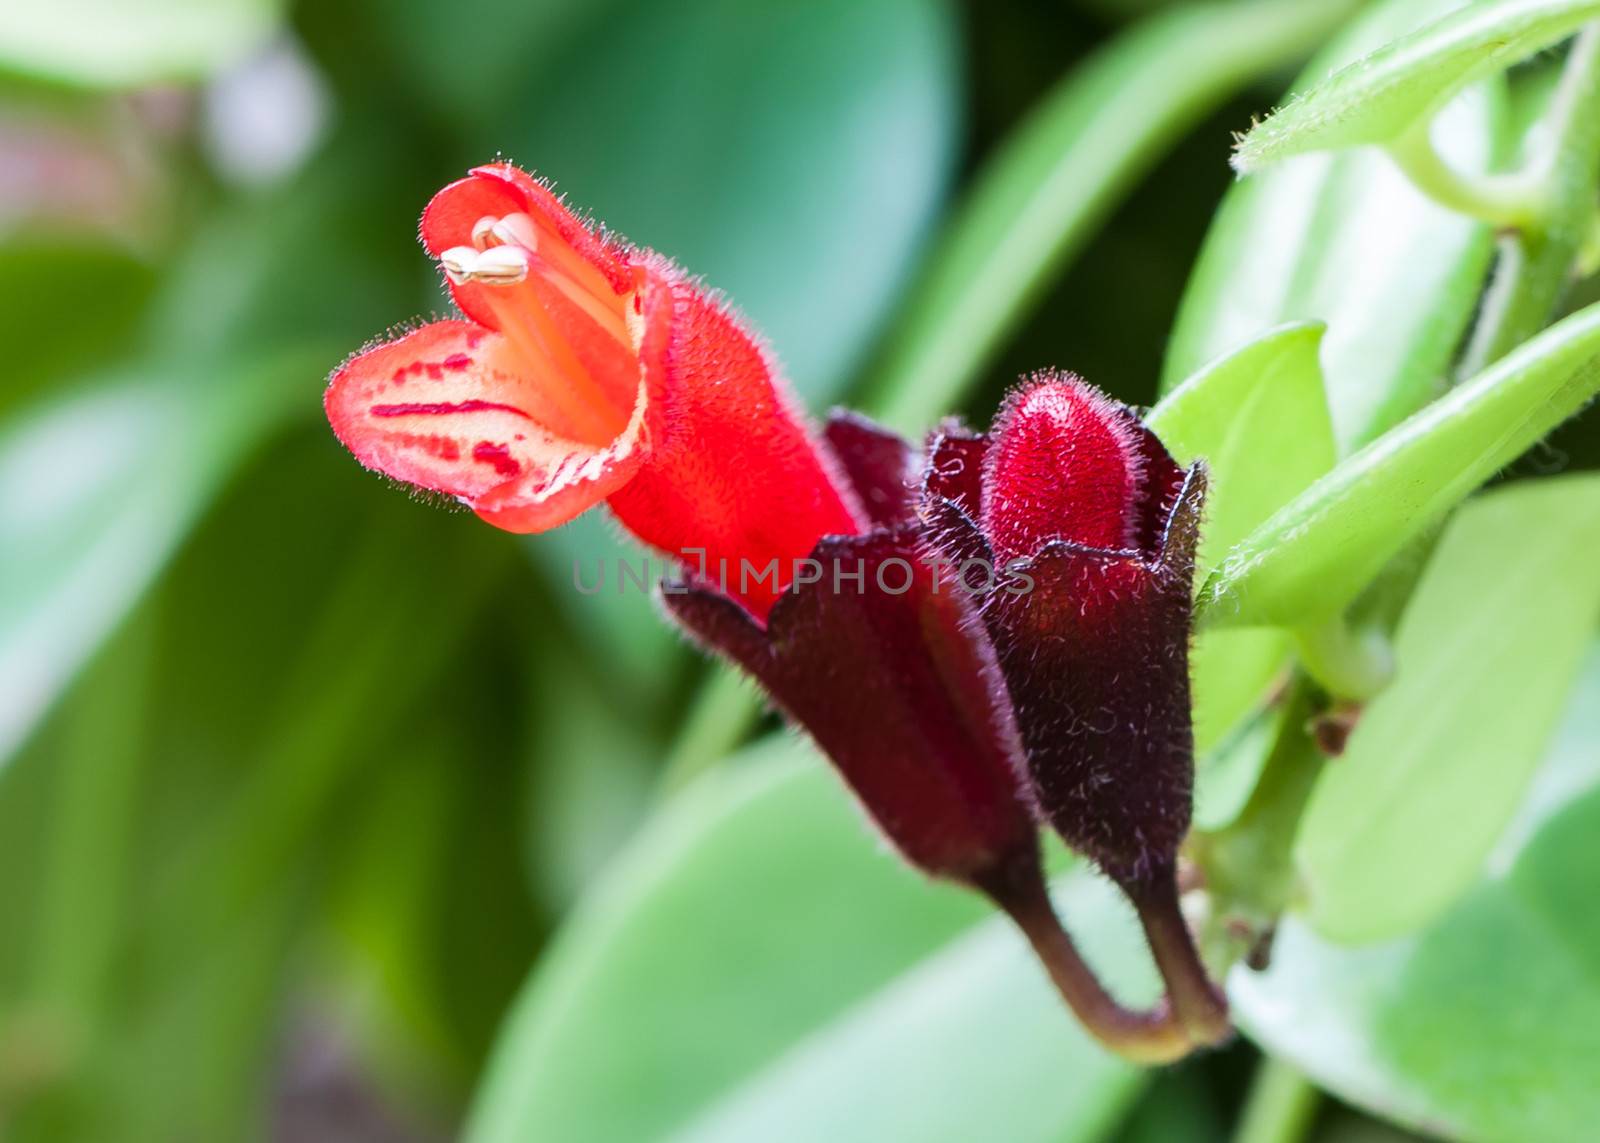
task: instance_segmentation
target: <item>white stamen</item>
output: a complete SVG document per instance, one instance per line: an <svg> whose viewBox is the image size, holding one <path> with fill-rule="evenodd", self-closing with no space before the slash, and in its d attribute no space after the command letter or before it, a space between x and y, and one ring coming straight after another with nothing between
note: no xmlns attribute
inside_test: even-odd
<svg viewBox="0 0 1600 1143"><path fill-rule="evenodd" d="M493 225L492 232L494 237L505 245L519 245L529 250L536 250L538 246L536 225L528 214L519 212L505 216Z"/></svg>
<svg viewBox="0 0 1600 1143"><path fill-rule="evenodd" d="M504 245L489 248L478 255L476 266L468 277L481 283L493 285L506 285L520 282L527 277L529 266L527 252L518 246Z"/></svg>
<svg viewBox="0 0 1600 1143"><path fill-rule="evenodd" d="M480 251L489 247L492 243L492 232L499 220L496 216L485 215L479 218L474 224L471 231L471 239L475 248Z"/></svg>
<svg viewBox="0 0 1600 1143"><path fill-rule="evenodd" d="M457 246L443 251L439 256L441 265L453 283L478 282L489 285L506 285L518 283L526 278L529 266L527 252L518 246L495 246L481 251L473 247Z"/></svg>
<svg viewBox="0 0 1600 1143"><path fill-rule="evenodd" d="M456 246L444 250L439 256L440 263L450 280L458 284L471 279L475 270L480 252L476 248L467 246Z"/></svg>

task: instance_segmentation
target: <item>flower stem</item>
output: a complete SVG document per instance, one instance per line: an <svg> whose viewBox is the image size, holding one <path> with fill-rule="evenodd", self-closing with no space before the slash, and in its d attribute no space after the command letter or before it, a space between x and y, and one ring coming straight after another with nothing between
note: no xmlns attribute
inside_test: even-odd
<svg viewBox="0 0 1600 1143"><path fill-rule="evenodd" d="M1139 885L1126 888L1137 909L1151 952L1167 986L1171 1005L1190 1040L1197 1045L1216 1045L1232 1034L1226 998L1212 980L1202 962L1180 906L1175 873L1164 872Z"/></svg>
<svg viewBox="0 0 1600 1143"><path fill-rule="evenodd" d="M1020 928L1066 1004L1094 1038L1111 1051L1140 1064L1161 1064L1187 1056L1192 1046L1173 1011L1163 1002L1145 1013L1126 1008L1106 991L1059 920L1041 877L1020 877L980 887Z"/></svg>
<svg viewBox="0 0 1600 1143"><path fill-rule="evenodd" d="M1357 632L1342 614L1318 626L1302 628L1295 632L1301 662L1308 674L1336 699L1363 701L1374 697L1389 683L1394 671L1392 651L1386 638L1375 629Z"/></svg>
<svg viewBox="0 0 1600 1143"><path fill-rule="evenodd" d="M1234 1143L1297 1143L1305 1137L1314 1117L1320 1097L1319 1091L1294 1068L1277 1057L1267 1056L1262 1059L1252 1082L1241 1122L1234 1138Z"/></svg>
<svg viewBox="0 0 1600 1143"><path fill-rule="evenodd" d="M1531 230L1541 227L1547 210L1547 177L1539 167L1507 174L1468 174L1452 166L1438 152L1430 135L1431 121L1425 118L1386 147L1390 157L1420 191L1449 209L1508 228Z"/></svg>
<svg viewBox="0 0 1600 1143"><path fill-rule="evenodd" d="M1600 162L1600 115L1595 112L1600 99L1600 26L1592 25L1573 42L1547 113L1534 127L1549 150L1545 161L1549 200L1543 225L1534 232L1514 230L1500 236L1497 267L1457 375L1474 376L1547 325L1594 219L1594 182Z"/></svg>

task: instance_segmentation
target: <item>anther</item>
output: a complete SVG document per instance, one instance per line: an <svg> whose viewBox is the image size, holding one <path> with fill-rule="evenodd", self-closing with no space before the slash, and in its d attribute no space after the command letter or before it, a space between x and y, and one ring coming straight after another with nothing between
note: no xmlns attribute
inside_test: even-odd
<svg viewBox="0 0 1600 1143"><path fill-rule="evenodd" d="M537 230L534 221L528 214L519 212L506 215L495 222L492 227L492 236L504 245L518 245L529 250L536 250L538 246Z"/></svg>
<svg viewBox="0 0 1600 1143"><path fill-rule="evenodd" d="M474 224L471 231L471 239L474 247L481 251L492 245L492 233L496 225L500 221L496 216L486 215L479 218Z"/></svg>
<svg viewBox="0 0 1600 1143"><path fill-rule="evenodd" d="M480 283L495 285L506 285L520 282L527 277L529 266L527 252L518 246L503 245L489 248L478 255L476 265L469 276Z"/></svg>
<svg viewBox="0 0 1600 1143"><path fill-rule="evenodd" d="M528 272L528 254L518 246L494 246L482 251L470 246L456 246L443 251L439 256L441 265L452 282L459 285L468 282L478 282L491 285L510 285L524 280Z"/></svg>

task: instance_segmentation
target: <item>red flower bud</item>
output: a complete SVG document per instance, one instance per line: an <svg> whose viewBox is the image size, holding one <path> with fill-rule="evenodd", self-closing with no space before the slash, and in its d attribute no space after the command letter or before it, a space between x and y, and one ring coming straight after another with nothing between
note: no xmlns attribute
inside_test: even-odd
<svg viewBox="0 0 1600 1143"><path fill-rule="evenodd" d="M675 557L701 550L708 561L776 561L785 571L825 534L858 532L859 516L794 407L770 357L733 314L664 258L605 237L571 213L547 188L507 163L480 168L439 192L422 215L421 239L441 265L465 321L439 321L357 355L333 374L324 402L334 432L364 464L412 485L454 496L492 524L516 532L546 531L606 499L622 524L645 542ZM787 583L781 578L759 584L743 602L762 615Z"/></svg>
<svg viewBox="0 0 1600 1143"><path fill-rule="evenodd" d="M1229 1033L1225 999L1208 979L1178 907L1175 862L1191 817L1193 770L1188 658L1193 570L1205 481L1199 464L1184 472L1131 411L1069 376L1046 374L1033 378L1007 401L990 439L949 431L931 446L921 512L932 541L952 560L1002 561L1008 574L985 593L981 609L1023 745L1027 794L1058 833L1123 887L1138 909L1177 1018L1193 1043L1217 1043Z"/></svg>
<svg viewBox="0 0 1600 1143"><path fill-rule="evenodd" d="M1007 560L1036 553L1049 541L1064 540L1087 548L1124 549L1139 546L1139 507L1147 476L1138 423L1097 390L1074 378L1045 375L1015 390L997 418L984 465L981 527L998 557Z"/></svg>
<svg viewBox="0 0 1600 1143"><path fill-rule="evenodd" d="M1193 772L1188 667L1193 559L1204 481L1198 467L1185 474L1132 412L1073 377L1047 374L1032 379L1006 402L990 439L948 434L932 447L924 513L941 547L952 559L982 559L1010 566L1011 574L985 596L982 608L1022 736L1031 797L1064 838L1127 888L1169 876L1190 819Z"/></svg>

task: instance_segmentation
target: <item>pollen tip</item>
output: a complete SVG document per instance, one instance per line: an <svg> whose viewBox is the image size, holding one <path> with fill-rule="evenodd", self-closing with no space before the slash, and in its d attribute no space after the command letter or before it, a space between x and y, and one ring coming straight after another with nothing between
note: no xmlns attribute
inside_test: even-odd
<svg viewBox="0 0 1600 1143"><path fill-rule="evenodd" d="M445 250L439 256L440 264L451 281L459 285L468 282L476 282L487 285L509 285L524 281L529 271L528 253L521 248L514 246L497 246L482 250L469 246L456 246Z"/></svg>

